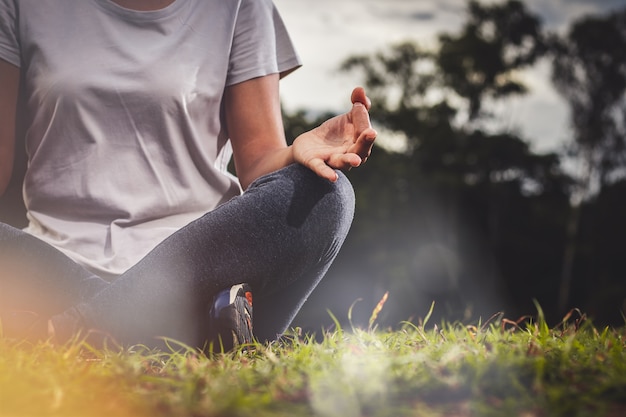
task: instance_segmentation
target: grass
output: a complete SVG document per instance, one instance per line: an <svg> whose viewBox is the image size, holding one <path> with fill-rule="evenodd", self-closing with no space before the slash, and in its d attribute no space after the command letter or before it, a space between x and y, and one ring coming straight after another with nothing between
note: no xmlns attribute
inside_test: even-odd
<svg viewBox="0 0 626 417"><path fill-rule="evenodd" d="M626 328L596 328L580 314L573 312L558 326L549 329L539 310L538 317L512 321L496 315L485 323L472 324L448 323L427 326L427 319L421 325L405 324L400 330L356 329L345 330L339 327L318 342L310 338L293 336L283 343L253 346L227 354L204 354L180 346L175 353L152 351L139 347L118 351L98 351L78 342L62 347L54 347L44 343L34 346L0 340L0 417L45 416L198 416L319 416L323 417L382 416L456 417L469 416L599 416L616 417L626 415Z"/></svg>

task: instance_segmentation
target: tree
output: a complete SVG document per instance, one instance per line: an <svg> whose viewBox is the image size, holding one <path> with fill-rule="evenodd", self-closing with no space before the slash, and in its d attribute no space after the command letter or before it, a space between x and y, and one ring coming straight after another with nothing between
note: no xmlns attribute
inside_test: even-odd
<svg viewBox="0 0 626 417"><path fill-rule="evenodd" d="M568 307L575 260L578 248L578 238L583 202L600 193L603 188L626 174L626 9L603 17L586 17L575 23L565 38L552 37L551 47L554 58L552 78L556 87L569 103L573 138L569 151L579 168L574 174L576 182L572 192L572 207L569 217L567 232L568 244L564 252L559 301L559 306L564 312Z"/></svg>
<svg viewBox="0 0 626 417"><path fill-rule="evenodd" d="M525 93L526 89L513 75L515 71L531 65L545 52L545 44L542 37L540 21L536 16L528 12L521 1L511 0L503 4L483 5L474 0L469 2L468 19L461 33L456 36L445 34L440 36L441 47L437 57L437 63L442 72L446 85L469 102L468 116L469 120L474 120L480 116L483 101L486 97L499 98L513 94Z"/></svg>

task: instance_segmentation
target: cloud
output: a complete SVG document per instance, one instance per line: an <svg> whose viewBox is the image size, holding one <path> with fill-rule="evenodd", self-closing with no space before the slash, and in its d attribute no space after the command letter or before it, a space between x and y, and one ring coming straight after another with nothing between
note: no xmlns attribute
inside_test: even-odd
<svg viewBox="0 0 626 417"><path fill-rule="evenodd" d="M539 15L546 29L562 32L567 29L570 23L586 15L603 15L617 10L626 8L626 3L622 0L526 0L525 4L529 10Z"/></svg>
<svg viewBox="0 0 626 417"><path fill-rule="evenodd" d="M612 9L613 10L618 9L622 9L626 7L624 0L561 0L568 4L582 4L590 6L597 11L604 11L608 9Z"/></svg>

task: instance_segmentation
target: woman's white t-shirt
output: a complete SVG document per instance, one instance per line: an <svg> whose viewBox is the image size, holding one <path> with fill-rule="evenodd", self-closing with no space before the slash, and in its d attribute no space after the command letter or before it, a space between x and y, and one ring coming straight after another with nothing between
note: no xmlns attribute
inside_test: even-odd
<svg viewBox="0 0 626 417"><path fill-rule="evenodd" d="M29 164L23 189L29 222L27 231L49 243L101 276L113 277L122 273L173 232L241 192L238 181L225 170L232 155L220 112L224 87L259 76L290 71L301 64L281 20L271 0L178 0L162 10L143 12L126 9L108 0L0 0L0 58L21 67L26 116L26 146Z"/></svg>

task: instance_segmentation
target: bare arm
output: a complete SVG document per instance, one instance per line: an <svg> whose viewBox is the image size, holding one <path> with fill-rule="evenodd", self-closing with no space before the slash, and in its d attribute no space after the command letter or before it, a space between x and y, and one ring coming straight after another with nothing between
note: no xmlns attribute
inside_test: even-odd
<svg viewBox="0 0 626 417"><path fill-rule="evenodd" d="M225 95L225 109L228 132L232 143L237 174L244 189L258 177L296 162L306 166L318 175L331 181L335 181L337 176L334 170L359 166L369 155L377 133L371 127L368 112L370 103L362 88L354 89L351 99L353 106L350 112L330 119L318 127L299 136L289 148L286 144L281 116L278 82L280 78L275 74L250 80L227 88Z"/></svg>
<svg viewBox="0 0 626 417"><path fill-rule="evenodd" d="M0 94L0 196L4 194L10 180L13 168L14 160L15 137L16 115L18 92L20 76L19 68L1 59L0 60Z"/></svg>
<svg viewBox="0 0 626 417"><path fill-rule="evenodd" d="M250 80L228 87L225 92L224 105L228 132L233 148L235 167L242 187L246 189L250 183L259 177L288 165L294 162L291 150L286 144L281 114L278 83L280 77L276 74Z"/></svg>

